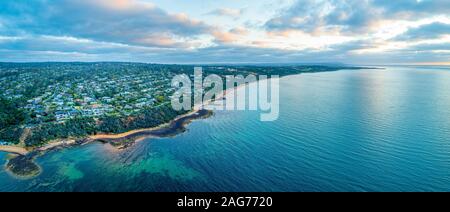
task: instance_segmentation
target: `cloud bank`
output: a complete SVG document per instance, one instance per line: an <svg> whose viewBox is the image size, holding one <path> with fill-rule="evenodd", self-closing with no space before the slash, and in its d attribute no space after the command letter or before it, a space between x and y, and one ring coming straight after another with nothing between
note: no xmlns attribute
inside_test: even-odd
<svg viewBox="0 0 450 212"><path fill-rule="evenodd" d="M0 61L105 61L110 60L167 63L203 63L226 62L232 63L261 62L286 62L291 63L314 62L334 62L375 64L398 63L450 62L450 0L440 0L295 0L288 4L279 4L279 0L249 1L250 5L228 1L226 7L220 7L200 5L194 7L184 0L172 0L178 3L169 8L162 9L157 3L149 0L31 0L27 1L1 0L0 5ZM269 14L265 5L282 5Z"/></svg>

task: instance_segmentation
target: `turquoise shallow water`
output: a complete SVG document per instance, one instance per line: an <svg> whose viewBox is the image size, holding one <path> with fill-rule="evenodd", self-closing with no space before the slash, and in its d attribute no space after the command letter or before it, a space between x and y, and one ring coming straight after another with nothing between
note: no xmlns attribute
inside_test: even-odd
<svg viewBox="0 0 450 212"><path fill-rule="evenodd" d="M299 75L286 77L281 80L281 113L278 121L263 123L259 121L259 111L217 112L212 118L196 121L188 126L188 132L172 138L145 140L126 150L118 152L107 145L96 143L46 154L35 161L45 170L40 176L29 180L17 180L0 169L0 191L7 191L450 191L450 68L389 67L385 70L353 70ZM0 153L0 164L5 164L6 154Z"/></svg>

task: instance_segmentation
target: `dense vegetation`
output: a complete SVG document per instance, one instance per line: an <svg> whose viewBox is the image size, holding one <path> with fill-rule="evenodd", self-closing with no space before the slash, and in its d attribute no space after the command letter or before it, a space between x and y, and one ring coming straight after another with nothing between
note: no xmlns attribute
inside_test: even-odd
<svg viewBox="0 0 450 212"><path fill-rule="evenodd" d="M10 101L0 96L0 138L5 141L15 144L19 142L19 138L22 133L22 129L16 127L24 121L25 117L24 113L20 110L19 110L17 105Z"/></svg>
<svg viewBox="0 0 450 212"><path fill-rule="evenodd" d="M121 133L136 129L156 127L162 124L167 123L186 111L175 111L169 106L165 106L157 109L149 109L141 114L135 115L128 117L105 117L95 120L92 118L79 118L68 121L64 123L49 123L41 125L33 129L31 135L26 138L25 143L28 146L36 146L44 144L49 141L60 138L78 138L101 133Z"/></svg>
<svg viewBox="0 0 450 212"><path fill-rule="evenodd" d="M7 99L0 97L0 129L2 129L11 126L17 125L23 122L25 117L23 111L19 110L17 105L12 102L7 100Z"/></svg>

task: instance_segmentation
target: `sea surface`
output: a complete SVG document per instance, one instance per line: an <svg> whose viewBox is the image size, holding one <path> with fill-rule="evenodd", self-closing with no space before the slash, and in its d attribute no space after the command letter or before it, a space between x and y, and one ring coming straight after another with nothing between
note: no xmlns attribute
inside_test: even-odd
<svg viewBox="0 0 450 212"><path fill-rule="evenodd" d="M0 168L0 191L450 191L450 67L414 67L410 66L371 70L345 70L334 72L303 74L285 77L280 80L280 118L274 122L260 122L260 111L219 111L211 118L195 121L188 126L188 131L172 138L142 140L126 150L119 151L106 144L95 143L48 153L35 160L44 170L38 177L27 180L18 180ZM0 164L6 164L7 153L0 153Z"/></svg>

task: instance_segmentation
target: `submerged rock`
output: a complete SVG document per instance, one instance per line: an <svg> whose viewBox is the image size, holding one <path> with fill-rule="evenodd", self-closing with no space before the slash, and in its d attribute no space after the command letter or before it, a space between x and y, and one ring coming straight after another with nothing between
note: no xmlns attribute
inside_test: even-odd
<svg viewBox="0 0 450 212"><path fill-rule="evenodd" d="M6 170L10 172L13 175L19 178L24 179L29 179L38 176L41 172L42 171L41 167L34 162L34 157L30 155L20 155L9 159L6 165Z"/></svg>

